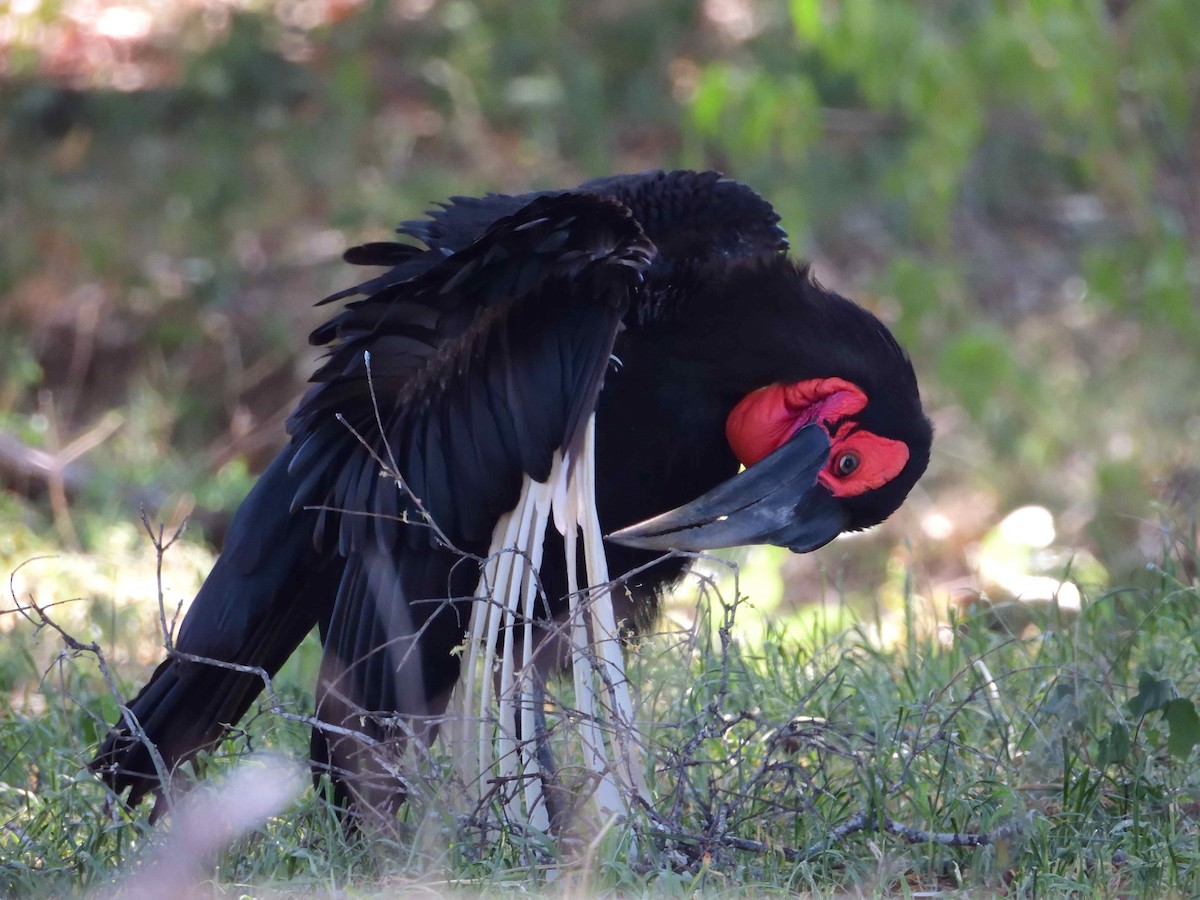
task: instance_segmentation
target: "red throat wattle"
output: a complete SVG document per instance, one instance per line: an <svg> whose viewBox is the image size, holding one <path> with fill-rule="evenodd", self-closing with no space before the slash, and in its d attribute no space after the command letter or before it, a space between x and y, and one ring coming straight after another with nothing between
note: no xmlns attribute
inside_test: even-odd
<svg viewBox="0 0 1200 900"><path fill-rule="evenodd" d="M753 391L737 404L727 418L726 431L728 443L742 464L749 467L781 446L804 425L819 423L829 434L831 445L830 458L818 479L835 497L852 497L882 486L898 475L908 461L909 451L902 441L886 438L859 428L852 418L868 404L866 394L851 382L838 377L772 385Z"/></svg>

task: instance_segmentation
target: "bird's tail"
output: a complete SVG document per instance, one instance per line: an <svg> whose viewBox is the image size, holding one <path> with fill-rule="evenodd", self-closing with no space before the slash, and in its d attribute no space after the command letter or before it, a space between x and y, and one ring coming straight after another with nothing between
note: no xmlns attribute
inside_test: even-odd
<svg viewBox="0 0 1200 900"><path fill-rule="evenodd" d="M221 555L185 617L172 651L138 695L125 706L90 766L118 795L128 790L128 803L135 804L150 792L162 799L166 781L178 766L217 743L230 725L237 722L304 637L327 613L342 571L338 559L320 560L312 551L313 513L288 511L296 480L288 472L286 451L267 469L235 516Z"/></svg>

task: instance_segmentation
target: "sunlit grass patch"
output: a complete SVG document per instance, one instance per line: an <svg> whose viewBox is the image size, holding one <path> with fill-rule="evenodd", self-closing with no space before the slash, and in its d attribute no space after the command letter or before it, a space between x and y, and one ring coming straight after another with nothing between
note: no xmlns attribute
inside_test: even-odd
<svg viewBox="0 0 1200 900"><path fill-rule="evenodd" d="M82 641L96 641L108 649L114 662L155 663L162 653L162 629L158 609L157 552L144 529L133 523L110 523L95 534L86 553L52 547L17 525L8 535L0 567L8 576L0 606L0 634L4 635L0 659L3 687L11 690L23 679L17 676L18 657L23 659L25 679L43 670L61 649L61 640L51 631L36 628L33 620L19 610L30 603L46 610L53 619ZM164 610L168 626L185 610L214 561L214 554L206 546L182 539L163 559L162 577Z"/></svg>
<svg viewBox="0 0 1200 900"><path fill-rule="evenodd" d="M1200 732L1200 602L1186 541L1175 541L1173 555L1151 567L1142 583L1093 595L1067 620L1048 607L1032 608L1030 627L1016 633L996 628L990 609L967 614L949 606L940 627L926 627L926 600L902 591L899 633L848 621L853 605L813 607L807 617L762 615L743 633L748 604L712 572L678 591L661 632L636 644L633 668L653 796L651 807L597 830L578 819L583 837L554 850L514 831L473 826L437 793L452 783L441 751L415 777L421 785L391 837L345 836L329 803L312 791L221 854L203 876L215 889L282 892L454 890L472 893L569 885L587 893L612 891L682 896L702 892L1062 891L1188 895L1200 890L1200 779L1195 764ZM118 710L89 654L63 654L54 634L22 618L9 626L4 688L25 691L0 733L0 875L8 892L57 894L128 877L168 839L109 798L83 765ZM136 532L117 533L104 545L127 570L66 556L61 593L69 597L84 585L124 591L146 573L132 625L113 634L111 597L94 592L91 606L48 608L100 643L123 684L160 633L152 552L144 559ZM254 751L271 750L301 763L307 756L307 729L260 706L199 768L205 784L215 784ZM279 677L279 694L287 709L307 713L317 648L311 641ZM167 554L167 597L182 593L169 579L194 584L204 553L178 545ZM56 602L52 578L25 586L40 603ZM738 588L771 582L750 570L737 579ZM551 694L569 707L570 686L558 684ZM559 760L569 780L573 760Z"/></svg>

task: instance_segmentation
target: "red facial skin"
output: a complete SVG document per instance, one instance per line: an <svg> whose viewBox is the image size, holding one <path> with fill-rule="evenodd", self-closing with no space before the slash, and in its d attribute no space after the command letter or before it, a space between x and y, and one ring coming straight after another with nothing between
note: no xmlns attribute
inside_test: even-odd
<svg viewBox="0 0 1200 900"><path fill-rule="evenodd" d="M879 436L859 428L852 418L867 405L867 397L856 385L839 377L767 386L749 394L738 403L727 418L726 433L729 444L740 461L748 467L777 449L802 427L812 423L819 423L829 435L831 443L830 458L817 479L836 497L853 497L882 486L898 475L908 461L909 451L904 442Z"/></svg>

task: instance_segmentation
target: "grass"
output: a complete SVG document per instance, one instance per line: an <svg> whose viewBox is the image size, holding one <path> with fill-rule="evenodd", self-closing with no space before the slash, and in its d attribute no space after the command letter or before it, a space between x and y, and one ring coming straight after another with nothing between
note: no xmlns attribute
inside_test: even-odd
<svg viewBox="0 0 1200 900"><path fill-rule="evenodd" d="M1037 13L1021 8L961 16L955 5L848 18L826 3L822 31L801 17L822 3L748 4L762 31L739 38L696 3L622 9L552 2L516 15L502 3L362 4L360 13L284 41L271 3L229 21L181 19L148 48L181 63L176 76L110 91L103 76L74 89L38 70L33 46L4 71L0 141L5 157L0 223L0 427L49 452L98 436L114 411L124 425L83 459L96 473L64 524L0 491L0 574L35 557L16 581L80 640L100 643L124 693L135 691L161 654L152 548L127 518L129 486L166 486L207 508L231 508L280 432L312 362L296 352L321 317L310 303L353 276L333 259L343 245L387 236L393 223L450 194L563 186L593 175L662 165L720 165L776 201L800 254L816 255L822 277L876 309L912 352L939 434L932 470L886 533L845 546L846 572L818 583L817 564L790 559L788 575L752 562L740 584L760 612L741 606L729 649L716 626L669 630L640 648L637 678L673 839L615 826L550 888L661 894L790 892L1195 894L1195 530L1163 559L1146 559L1138 514L1151 496L1195 509L1196 377L1193 160L1195 43L1184 0ZM0 893L47 896L86 890L145 869L163 835L117 810L82 766L117 707L91 656L66 654L60 638L0 604ZM403 841L345 841L328 807L309 793L203 873L218 894L526 890L532 877L519 836L481 842L438 808L435 786L406 810ZM969 568L995 597L974 550L1018 573L1090 582L1081 614L1024 604L956 616L934 594ZM227 775L253 745L304 758L304 729L263 711L204 766L208 783ZM1054 548L990 546L996 520L1025 503L1045 504L1062 532ZM213 554L190 542L173 547L164 577L169 608L192 595ZM291 709L309 711L318 648L310 642L278 680ZM905 828L1008 835L981 848L912 843L884 832L888 817ZM53 4L23 4L8 37L46 42ZM919 77L895 80L887 47L900 38ZM78 62L124 61L97 32L101 53L77 53ZM896 548L905 537L924 542L906 569ZM692 624L693 583L675 612ZM876 827L840 835L858 817Z"/></svg>
<svg viewBox="0 0 1200 900"><path fill-rule="evenodd" d="M511 831L485 837L452 814L433 777L401 815L401 829L390 839L345 838L330 807L312 791L226 850L197 877L216 895L519 891L683 895L781 893L912 895L930 891L1040 895L1194 896L1200 892L1200 778L1194 762L1200 727L1193 700L1200 695L1200 633L1194 552L1177 551L1147 569L1143 583L1089 597L1078 616L1048 606L1021 634L1006 633L990 610L924 630L926 600L909 589L895 614L911 625L906 641L884 643L878 627L840 627L839 617L808 617L805 629L756 618L730 581L694 580L678 593L667 627L638 646L634 669L653 770L654 812L586 838L553 882L546 882L546 846ZM58 636L5 612L5 695L26 697L6 717L0 740L0 887L9 896L56 896L115 884L146 868L168 832L147 828L145 814L116 807L83 765L116 708L91 654L66 652ZM207 783L226 778L252 747L303 760L307 741L303 727L262 710L201 767ZM307 711L315 646L306 646L277 684L288 706ZM106 648L125 689L132 688L148 632L131 629ZM980 846L950 846L952 837L987 836ZM757 634L752 642L742 639L741 619ZM944 839L913 843L924 831Z"/></svg>

